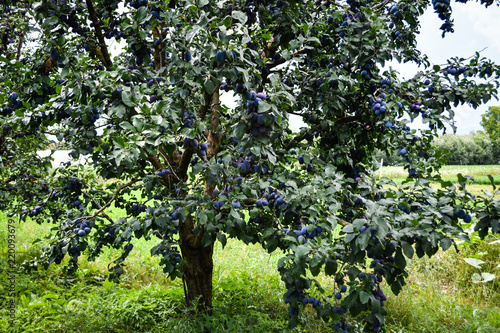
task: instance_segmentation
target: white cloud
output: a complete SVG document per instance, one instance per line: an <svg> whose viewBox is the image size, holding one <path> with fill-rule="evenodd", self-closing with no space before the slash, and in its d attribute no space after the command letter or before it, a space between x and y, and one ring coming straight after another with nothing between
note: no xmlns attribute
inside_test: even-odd
<svg viewBox="0 0 500 333"><path fill-rule="evenodd" d="M472 25L472 31L476 34L485 38L485 45L477 45L480 47L488 47L495 50L488 50L487 53L496 53L497 57L495 58L499 59L498 55L500 54L500 34L498 33L500 30L500 7L499 7L493 5L486 9L482 4L471 2L464 5L454 5L454 11L453 16L457 17L456 22L460 24L459 20L466 17L467 19L466 26L462 27L469 30Z"/></svg>

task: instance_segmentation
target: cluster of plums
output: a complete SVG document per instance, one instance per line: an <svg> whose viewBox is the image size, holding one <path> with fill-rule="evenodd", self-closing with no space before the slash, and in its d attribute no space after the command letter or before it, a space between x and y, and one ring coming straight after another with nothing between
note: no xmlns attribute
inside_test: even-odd
<svg viewBox="0 0 500 333"><path fill-rule="evenodd" d="M132 55L136 56L135 60L137 65L142 65L145 59L149 62L151 53L151 49L145 44L135 43L133 43L128 46L130 47L132 51Z"/></svg>
<svg viewBox="0 0 500 333"><path fill-rule="evenodd" d="M162 254L164 258L168 260L168 259L172 258L173 259L177 262L180 262L182 258L181 257L180 253L174 248L172 248L167 251L164 251ZM169 261L171 261L170 259Z"/></svg>
<svg viewBox="0 0 500 333"><path fill-rule="evenodd" d="M380 115L380 114L385 112L386 110L386 102L384 101L382 95L381 97L374 99L372 97L371 102L372 109L376 115Z"/></svg>
<svg viewBox="0 0 500 333"><path fill-rule="evenodd" d="M242 176L250 174L266 174L268 170L265 166L261 166L258 159L252 154L251 154L244 157L240 157L232 163L233 167L237 168Z"/></svg>
<svg viewBox="0 0 500 333"><path fill-rule="evenodd" d="M132 211L132 214L135 216L139 215L141 213L146 211L146 206L143 204L141 204L133 203L131 207Z"/></svg>
<svg viewBox="0 0 500 333"><path fill-rule="evenodd" d="M245 105L247 114L249 118L249 123L248 130L251 135L255 137L268 135L271 130L271 126L272 121L267 120L267 125L266 122L266 115L258 113L258 109L259 103L266 100L266 95L263 93L257 93L254 91L250 91L242 84L237 84L235 90L237 93L241 93L246 101Z"/></svg>
<svg viewBox="0 0 500 333"><path fill-rule="evenodd" d="M467 70L467 68L463 66L459 66L458 68L452 67L454 66L449 66L443 71L443 75L446 76L450 75L457 76L462 74L466 74Z"/></svg>
<svg viewBox="0 0 500 333"><path fill-rule="evenodd" d="M471 215L466 213L463 209L461 209L454 213L453 218L456 219L461 219L466 223L468 223L472 221L472 219Z"/></svg>
<svg viewBox="0 0 500 333"><path fill-rule="evenodd" d="M75 222L74 231L77 235L81 237L85 236L91 232L91 227L90 222L89 220L85 220L82 222Z"/></svg>
<svg viewBox="0 0 500 333"><path fill-rule="evenodd" d="M15 110L19 109L23 107L22 101L19 98L19 96L17 92L12 92L9 98L10 105L5 107L2 111L2 115L6 115L5 116L9 115Z"/></svg>
<svg viewBox="0 0 500 333"><path fill-rule="evenodd" d="M320 226L316 226L310 233L308 230L308 225L304 225L299 228L301 229L293 230L293 231L297 237L299 244L303 244L307 242L309 240L307 239L312 239L324 230ZM291 231L288 229L284 229L283 231L288 234ZM315 224L314 222L310 222L310 224Z"/></svg>
<svg viewBox="0 0 500 333"><path fill-rule="evenodd" d="M304 290L299 290L298 293L297 301L302 303L306 305L311 304L314 308L318 307L322 307L321 301L313 297L305 295L303 291ZM285 294L285 304L289 304L290 302L291 291L287 291ZM295 311L290 311L292 307L292 310L295 309L292 305L289 308L290 313L294 312Z"/></svg>
<svg viewBox="0 0 500 333"><path fill-rule="evenodd" d="M432 0L433 10L437 13L439 18L445 22L439 28L445 32L453 32L452 23L450 20L451 14L450 0Z"/></svg>
<svg viewBox="0 0 500 333"><path fill-rule="evenodd" d="M28 214L29 217L33 217L38 215L42 213L42 207L38 205L36 205L33 210L31 210Z"/></svg>
<svg viewBox="0 0 500 333"><path fill-rule="evenodd" d="M64 187L65 190L69 190L68 191L76 196L79 196L82 192L83 184L77 179L71 179Z"/></svg>
<svg viewBox="0 0 500 333"><path fill-rule="evenodd" d="M169 169L164 168L162 169L157 171L157 173L156 173L158 177L163 177L172 173L171 172Z"/></svg>
<svg viewBox="0 0 500 333"><path fill-rule="evenodd" d="M52 253L57 252L57 255L53 263L60 264L65 255L63 251L63 244L59 243L61 244L58 244L57 248L54 248Z"/></svg>
<svg viewBox="0 0 500 333"><path fill-rule="evenodd" d="M233 50L228 51L218 50L215 57L217 61L221 64L223 64L227 61L233 61L237 59L237 55L235 51Z"/></svg>
<svg viewBox="0 0 500 333"><path fill-rule="evenodd" d="M136 9L140 9L139 8L144 6L148 6L148 0L140 0L136 1L130 1L129 4L132 7Z"/></svg>
<svg viewBox="0 0 500 333"><path fill-rule="evenodd" d="M243 9L243 10L247 15L247 19L246 24L249 26L257 22L257 11L254 2L251 0L247 0Z"/></svg>

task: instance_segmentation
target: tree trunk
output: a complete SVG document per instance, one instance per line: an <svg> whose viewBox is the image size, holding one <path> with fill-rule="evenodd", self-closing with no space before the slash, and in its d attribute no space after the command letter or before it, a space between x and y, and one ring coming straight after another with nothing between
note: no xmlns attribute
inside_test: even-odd
<svg viewBox="0 0 500 333"><path fill-rule="evenodd" d="M198 311L206 311L210 312L212 307L212 295L213 289L212 285L213 271L213 254L215 238L215 233L209 245L205 247L201 241L203 237L204 233L203 229L195 236L192 231L194 228L193 216L188 216L181 226L179 237L179 243L183 258L187 262L183 267L183 278L185 297L187 306L191 306L197 302L197 307ZM216 87L215 92L211 95L204 93L205 103L202 107L200 113L203 117L211 108L211 121L212 129L207 133L208 141L207 139L208 147L207 158L210 159L215 157L220 148L222 137L217 131L219 123L219 110L220 106L219 95L219 88ZM205 182L205 193L213 198L213 192L214 188ZM185 179L186 175L187 165L181 177ZM190 161L192 155L186 155L186 162Z"/></svg>
<svg viewBox="0 0 500 333"><path fill-rule="evenodd" d="M183 258L187 262L183 267L183 280L185 291L185 297L187 306L191 306L197 304L197 311L209 311L212 307L212 296L213 258L213 252L214 246L213 242L205 248L201 243L202 230L196 237L192 234L193 224L192 217L188 217L181 227L180 236L180 246Z"/></svg>

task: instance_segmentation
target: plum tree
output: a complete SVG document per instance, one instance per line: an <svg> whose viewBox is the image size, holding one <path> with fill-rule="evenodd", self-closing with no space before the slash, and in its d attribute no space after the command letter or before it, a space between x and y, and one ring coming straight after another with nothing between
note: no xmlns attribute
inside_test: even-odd
<svg viewBox="0 0 500 333"><path fill-rule="evenodd" d="M68 256L66 270L74 272L83 253L94 259L105 245L124 251L110 266L110 278L118 282L134 238L158 239L150 254L160 257L165 274L184 281L188 305L199 299L199 310L212 308L213 251L216 240L224 246L228 237L261 244L264 249L284 253L277 266L287 290L283 301L289 305L289 326L295 326L300 312L309 304L336 329L351 332L356 328L346 319L358 317L367 331L379 332L385 323L384 294L379 285L385 280L396 295L406 282L406 257L433 255L440 248L449 249L457 237L467 238L460 220L469 221L475 216L480 237L500 230L500 203L490 197L477 197L465 190L466 178L460 174L458 186L440 179L441 154L433 150L432 140L453 118L453 106L466 103L476 108L497 94L500 67L477 54L468 59L452 58L444 65L431 64L415 45L420 16L431 3L427 1L346 1L245 0L237 1L182 0L160 1L25 1L3 5L0 56L3 85L0 91L2 133L0 137L1 160L0 207L11 215L57 225L46 242L40 264L59 264ZM370 167L375 149L397 153L410 175L401 187L387 178L376 180ZM72 158L87 157L87 166L69 162L49 173L50 157L40 158L36 153L50 143L71 148ZM384 65L390 61L418 63L422 69L406 81ZM432 6L443 21L443 34L453 31L449 1L432 1ZM409 124L420 115L430 128L413 131ZM335 287L322 286L315 277L322 273L333 277ZM291 116L302 118L304 125L297 133L290 130ZM220 101L226 95L238 104L232 109ZM110 208L122 213L119 219L109 217ZM312 287L323 295L320 300L312 296ZM432 188L431 182L441 182L441 188Z"/></svg>

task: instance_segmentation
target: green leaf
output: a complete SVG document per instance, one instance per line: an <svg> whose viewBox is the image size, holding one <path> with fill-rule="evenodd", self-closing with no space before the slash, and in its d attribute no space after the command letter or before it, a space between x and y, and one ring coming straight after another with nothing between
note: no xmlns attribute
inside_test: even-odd
<svg viewBox="0 0 500 333"><path fill-rule="evenodd" d="M369 299L370 299L371 295L370 293L364 291L360 291L359 294L360 301L363 305L364 304L368 303Z"/></svg>
<svg viewBox="0 0 500 333"><path fill-rule="evenodd" d="M67 66L63 68L61 72L61 79L66 79L70 72L69 71L68 66Z"/></svg>
<svg viewBox="0 0 500 333"><path fill-rule="evenodd" d="M306 23L304 23L301 27L303 31L304 35L307 35L307 31L309 30L309 25Z"/></svg>
<svg viewBox="0 0 500 333"><path fill-rule="evenodd" d="M390 284L391 290L395 295L398 295L402 289L402 285L400 281L399 280L395 280L391 285Z"/></svg>
<svg viewBox="0 0 500 333"><path fill-rule="evenodd" d="M315 255L311 260L309 263L310 270L312 275L315 276L319 275L320 271L321 271L322 261L322 257L318 255Z"/></svg>
<svg viewBox="0 0 500 333"><path fill-rule="evenodd" d="M337 268L338 266L337 261L331 258L328 258L325 262L325 274L328 275L333 275L337 272Z"/></svg>
<svg viewBox="0 0 500 333"><path fill-rule="evenodd" d="M365 250L369 243L370 239L370 233L366 231L364 232L362 232L356 239L356 244L359 248L361 250Z"/></svg>
<svg viewBox="0 0 500 333"><path fill-rule="evenodd" d="M477 274L479 273L474 273L472 276L472 282L475 283L484 283L492 281L497 277L493 274L489 273L485 273Z"/></svg>
<svg viewBox="0 0 500 333"><path fill-rule="evenodd" d="M199 173L203 170L203 165L200 163L193 165L192 167L192 171L193 175L197 175Z"/></svg>
<svg viewBox="0 0 500 333"><path fill-rule="evenodd" d="M496 189L494 178L490 175L488 174L487 176L490 181L491 184L493 188L493 191L497 190Z"/></svg>
<svg viewBox="0 0 500 333"><path fill-rule="evenodd" d="M398 248L396 252L395 259L395 264L402 270L404 270L406 266L406 261L404 256L401 250L401 248Z"/></svg>
<svg viewBox="0 0 500 333"><path fill-rule="evenodd" d="M246 131L246 124L244 122L240 122L236 127L234 136L240 141Z"/></svg>
<svg viewBox="0 0 500 333"><path fill-rule="evenodd" d="M151 16L153 15L149 14L148 8L145 6L143 6L138 9L135 14L135 21L139 24L141 24L146 21L147 18L151 18Z"/></svg>
<svg viewBox="0 0 500 333"><path fill-rule="evenodd" d="M206 232L204 232L201 241L202 245L205 247L210 246L208 245L212 244L212 235L210 233Z"/></svg>
<svg viewBox="0 0 500 333"><path fill-rule="evenodd" d="M124 129L132 131L135 131L135 129L133 125L127 121L120 122L120 127L122 127Z"/></svg>
<svg viewBox="0 0 500 333"><path fill-rule="evenodd" d="M132 101L132 96L131 91L127 90L124 90L122 93L122 100L124 104L130 107L134 107L135 106L135 102Z"/></svg>
<svg viewBox="0 0 500 333"><path fill-rule="evenodd" d="M295 250L295 254L297 258L302 259L304 256L305 255L309 253L310 249L308 246L303 245L299 245Z"/></svg>
<svg viewBox="0 0 500 333"><path fill-rule="evenodd" d="M187 40L190 44L193 39L198 33L202 28L200 26L196 25L192 27L192 29L187 32L186 37Z"/></svg>
<svg viewBox="0 0 500 333"><path fill-rule="evenodd" d="M215 86L213 82L209 79L207 79L204 83L204 87L206 92L211 95L212 94L213 94L215 90Z"/></svg>
<svg viewBox="0 0 500 333"><path fill-rule="evenodd" d="M272 105L264 101L260 101L258 105L258 112L260 113L264 113L270 110Z"/></svg>
<svg viewBox="0 0 500 333"><path fill-rule="evenodd" d="M452 244L452 240L451 239L447 237L443 237L440 241L440 244L443 250L444 251L445 251L450 248Z"/></svg>
<svg viewBox="0 0 500 333"><path fill-rule="evenodd" d="M102 285L105 290L109 290L114 284L114 282L109 280L110 279L106 279L103 283L103 285Z"/></svg>
<svg viewBox="0 0 500 333"><path fill-rule="evenodd" d="M401 244L401 246L406 257L410 258L410 259L412 258L414 254L414 250L412 245L411 245L407 242L406 241L402 241Z"/></svg>
<svg viewBox="0 0 500 333"><path fill-rule="evenodd" d="M354 228L352 224L348 224L343 227L342 232L347 233L352 233L354 232Z"/></svg>
<svg viewBox="0 0 500 333"><path fill-rule="evenodd" d="M227 242L227 238L226 235L220 232L218 232L216 236L218 241L221 243L223 248L225 247Z"/></svg>
<svg viewBox="0 0 500 333"><path fill-rule="evenodd" d="M481 265L485 263L486 262L479 259L473 258L464 258L464 262L465 260L468 264L473 266L479 269L481 269Z"/></svg>
<svg viewBox="0 0 500 333"><path fill-rule="evenodd" d="M134 116L132 120L133 121L133 125L137 131L138 132L142 132L142 131L144 127L144 123L143 119L142 119L138 116Z"/></svg>
<svg viewBox="0 0 500 333"><path fill-rule="evenodd" d="M248 17L247 14L241 11L236 10L232 12L232 17L237 20L242 24L243 24L247 21Z"/></svg>

